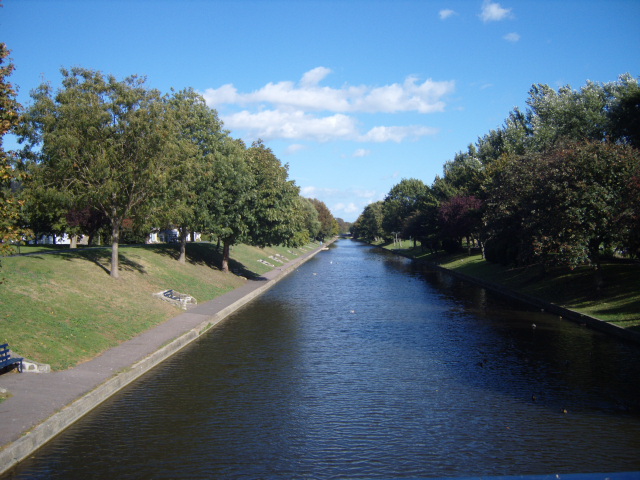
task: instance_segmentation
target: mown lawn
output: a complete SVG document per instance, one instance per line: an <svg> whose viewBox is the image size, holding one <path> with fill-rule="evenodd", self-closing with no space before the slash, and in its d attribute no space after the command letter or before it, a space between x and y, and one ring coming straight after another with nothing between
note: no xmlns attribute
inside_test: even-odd
<svg viewBox="0 0 640 480"><path fill-rule="evenodd" d="M605 261L602 266L603 270L604 284L600 289L596 288L593 268L585 266L571 270L565 268L557 268L546 272L539 266L514 268L486 262L479 254L469 255L465 253L450 255L424 253L419 246L414 250L412 242L406 241L397 245L389 244L382 247L410 257L434 263L443 267L503 285L507 287L626 328L640 332L640 262Z"/></svg>
<svg viewBox="0 0 640 480"><path fill-rule="evenodd" d="M114 281L109 275L110 248L71 250L67 248L34 249L33 254L0 258L0 343L8 343L16 354L43 363L49 363L53 369L65 369L92 358L104 351L180 313L179 309L151 295L170 288L195 297L199 303L210 300L243 284L247 278L258 277L273 268L257 261L261 259L275 265L281 265L268 257L280 254L292 259L304 250L276 247L263 249L242 245L233 246L231 253L233 273L225 274L219 270L220 253L214 244L194 243L187 247L187 263L179 264L177 245L120 246L121 278ZM27 253L31 247L21 247L21 253Z"/></svg>

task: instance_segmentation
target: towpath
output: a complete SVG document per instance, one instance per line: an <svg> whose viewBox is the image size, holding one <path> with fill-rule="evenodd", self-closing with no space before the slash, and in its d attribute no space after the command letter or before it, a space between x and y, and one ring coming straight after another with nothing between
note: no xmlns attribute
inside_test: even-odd
<svg viewBox="0 0 640 480"><path fill-rule="evenodd" d="M275 284L279 280L327 246L323 245L271 270L256 280L249 280L241 287L191 309L107 351L95 358L70 369L46 374L26 373L11 373L0 375L0 388L6 389L12 396L0 404L0 474L8 470L103 401L198 337L207 330Z"/></svg>

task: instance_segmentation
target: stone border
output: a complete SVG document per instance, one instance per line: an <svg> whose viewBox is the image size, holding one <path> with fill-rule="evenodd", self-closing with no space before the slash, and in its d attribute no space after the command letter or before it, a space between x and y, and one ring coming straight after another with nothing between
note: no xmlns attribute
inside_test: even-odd
<svg viewBox="0 0 640 480"><path fill-rule="evenodd" d="M0 448L0 475L5 473L53 438L110 397L177 352L198 338L210 329L224 320L230 315L272 287L302 264L309 260L336 240L332 239L310 252L277 270L277 274L243 297L218 311L195 327L181 335L148 356L116 374L86 394L78 398L44 421L23 434L19 439Z"/></svg>

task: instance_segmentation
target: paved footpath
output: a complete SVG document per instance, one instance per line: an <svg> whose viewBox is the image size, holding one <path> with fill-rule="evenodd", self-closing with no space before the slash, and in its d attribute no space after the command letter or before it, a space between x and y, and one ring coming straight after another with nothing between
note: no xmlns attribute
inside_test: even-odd
<svg viewBox="0 0 640 480"><path fill-rule="evenodd" d="M248 280L244 285L213 300L194 307L150 330L105 352L92 360L68 370L44 374L30 373L8 373L0 376L0 387L7 390L12 396L0 404L0 474L9 469L110 396L198 337L211 327L262 293L301 264L322 250L323 245L300 256L284 265L277 267L257 280Z"/></svg>

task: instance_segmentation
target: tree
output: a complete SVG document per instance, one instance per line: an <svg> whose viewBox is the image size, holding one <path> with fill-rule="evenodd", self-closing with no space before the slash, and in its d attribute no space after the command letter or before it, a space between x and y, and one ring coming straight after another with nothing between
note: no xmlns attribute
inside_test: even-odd
<svg viewBox="0 0 640 480"><path fill-rule="evenodd" d="M36 158L34 166L50 186L65 192L72 205L91 205L100 210L110 222L112 250L110 275L114 278L119 278L119 264L118 249L123 222L127 219L135 221L146 216L155 201L163 194L167 179L166 174L171 162L169 139L173 138L171 122L167 121L166 106L158 91L146 89L143 78L132 76L120 81L96 71L80 68L62 69L62 87L54 94L49 84L43 84L32 93L33 105L27 110L21 139L27 142L25 159Z"/></svg>
<svg viewBox="0 0 640 480"><path fill-rule="evenodd" d="M567 85L560 88L557 92L548 86L543 84L532 85L527 102L530 108L529 121L533 136L531 148L541 151L551 148L561 140L581 141L585 140L604 141L608 133L608 122L606 110L607 104L607 96L603 85L588 81L578 92Z"/></svg>
<svg viewBox="0 0 640 480"><path fill-rule="evenodd" d="M288 179L288 165L282 165L280 161L273 153L271 149L266 147L261 140L257 140L247 151L247 164L255 182L250 198L248 239L250 243L261 247L289 243L295 232L295 206L300 189L293 181Z"/></svg>
<svg viewBox="0 0 640 480"><path fill-rule="evenodd" d="M594 266L598 285L603 281L600 275L600 252L624 243L627 239L634 215L633 200L633 177L640 169L640 151L631 147L603 142L581 142L568 144L556 149L546 156L545 169L538 179L538 214L532 220L531 230L535 249L534 253L547 265L556 264L574 266L586 263Z"/></svg>
<svg viewBox="0 0 640 480"><path fill-rule="evenodd" d="M352 227L352 235L356 238L363 239L369 241L374 241L384 236L384 231L382 226L383 216L383 202L379 201L367 205Z"/></svg>
<svg viewBox="0 0 640 480"><path fill-rule="evenodd" d="M314 206L317 211L320 224L320 229L315 238L323 242L328 237L332 237L338 234L338 226L337 222L324 202L314 198L310 199L310 201Z"/></svg>
<svg viewBox="0 0 640 480"><path fill-rule="evenodd" d="M526 151L528 141L532 134L526 114L515 108L509 115L503 126L478 139L476 143L477 157L483 165L487 166L504 155L523 155Z"/></svg>
<svg viewBox="0 0 640 480"><path fill-rule="evenodd" d="M223 245L223 251L221 269L225 272L229 272L230 247L240 241L263 247L266 246L294 242L299 219L297 210L299 189L293 181L288 180L288 167L282 165L273 152L260 141L253 143L251 148L247 149L242 141L226 138L213 163L214 167L203 176L202 181L207 183L208 188L200 190L200 200L203 204L201 224L209 231L218 236Z"/></svg>
<svg viewBox="0 0 640 480"><path fill-rule="evenodd" d="M394 186L393 186L385 198L382 205L383 217L382 225L387 234L401 234L405 220L417 210L421 198L424 197L427 191L427 187L420 179L411 178L402 180Z"/></svg>
<svg viewBox="0 0 640 480"><path fill-rule="evenodd" d="M343 235L348 234L350 230L351 224L350 222L347 222L343 219L338 217L337 219L336 217L336 221L338 224L339 230L339 234Z"/></svg>
<svg viewBox="0 0 640 480"><path fill-rule="evenodd" d="M215 168L216 154L221 151L223 139L228 134L222 130L222 123L219 119L216 111L208 107L203 97L189 88L173 94L168 100L169 111L175 126L172 152L174 156L168 176L166 194L157 217L161 224L169 226L177 225L179 232L180 248L179 263L186 263L186 244L189 231L194 232L198 227L198 220L203 214L197 210L203 205L198 199L211 185L198 181L206 176L207 171Z"/></svg>
<svg viewBox="0 0 640 480"><path fill-rule="evenodd" d="M537 193L538 184L536 177L543 169L543 158L539 155L518 156L514 155L504 155L487 167L487 175L482 186L483 196L485 200L483 221L484 225L485 247L485 255L487 260L505 265L523 263L531 250L529 237L526 232L525 224L531 213L536 211Z"/></svg>
<svg viewBox="0 0 640 480"><path fill-rule="evenodd" d="M607 84L604 87L610 98L610 103L608 111L608 115L610 124L609 132L612 140L618 142L634 146L636 148L640 148L640 82L628 74L619 76L618 82Z"/></svg>
<svg viewBox="0 0 640 480"><path fill-rule="evenodd" d="M300 215L301 227L297 239L295 243L299 246L305 245L318 236L322 227L319 217L318 211L310 199L300 196L298 199L298 208Z"/></svg>
<svg viewBox="0 0 640 480"><path fill-rule="evenodd" d="M632 147L604 142L572 142L559 145L546 153L534 152L522 157L506 158L491 166L490 181L485 184L487 199L484 219L489 239L486 243L487 259L504 263L516 262L522 264L540 263L546 266L562 265L572 267L588 263L595 267L597 284L601 284L600 271L600 250L621 246L628 250L637 216L634 200L634 179L640 170L640 152Z"/></svg>
<svg viewBox="0 0 640 480"><path fill-rule="evenodd" d="M479 231L482 225L481 214L482 201L474 196L463 196L459 195L454 197L440 205L439 212L439 218L444 238L449 239L453 239L455 245L460 246L462 238L466 238L468 249L470 255L471 243L471 239L475 237Z"/></svg>
<svg viewBox="0 0 640 480"><path fill-rule="evenodd" d="M196 188L198 192L197 224L204 233L210 233L216 235L223 245L223 252L220 269L225 272L229 272L230 249L236 242L247 238L250 227L251 197L254 193L255 179L245 160L246 148L243 142L229 137L225 137L219 150L198 180Z"/></svg>
<svg viewBox="0 0 640 480"><path fill-rule="evenodd" d="M12 247L11 243L22 240L23 235L30 233L20 225L22 202L17 193L18 185L24 178L23 173L14 169L9 155L3 149L3 136L18 124L21 105L15 100L16 92L12 85L7 79L14 70L14 65L10 63L3 65L9 54L6 44L0 42L0 256L8 253Z"/></svg>

